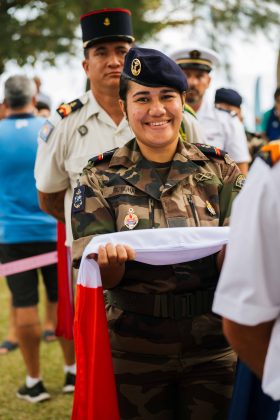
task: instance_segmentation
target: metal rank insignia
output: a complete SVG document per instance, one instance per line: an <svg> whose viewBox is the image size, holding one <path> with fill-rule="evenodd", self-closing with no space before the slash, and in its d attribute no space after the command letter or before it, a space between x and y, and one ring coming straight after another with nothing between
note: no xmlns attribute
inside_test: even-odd
<svg viewBox="0 0 280 420"><path fill-rule="evenodd" d="M214 208L208 200L206 202L206 207L209 213L213 216L217 215L216 214L216 212Z"/></svg>
<svg viewBox="0 0 280 420"><path fill-rule="evenodd" d="M212 180L214 176L212 173L208 172L203 172L205 173L198 173L194 175L194 179L198 182L202 182L210 180Z"/></svg>
<svg viewBox="0 0 280 420"><path fill-rule="evenodd" d="M134 229L137 225L139 221L138 217L137 216L134 212L133 208L129 208L128 213L125 217L124 220L124 225L130 230Z"/></svg>

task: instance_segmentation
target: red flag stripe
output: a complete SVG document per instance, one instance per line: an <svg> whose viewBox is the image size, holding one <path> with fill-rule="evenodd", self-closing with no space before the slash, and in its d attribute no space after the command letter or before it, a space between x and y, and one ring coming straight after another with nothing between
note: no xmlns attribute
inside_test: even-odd
<svg viewBox="0 0 280 420"><path fill-rule="evenodd" d="M77 287L76 306L74 326L74 334L76 357L77 369L72 420L120 420L117 400L109 338L104 302L103 291L102 287L90 288L79 285Z"/></svg>

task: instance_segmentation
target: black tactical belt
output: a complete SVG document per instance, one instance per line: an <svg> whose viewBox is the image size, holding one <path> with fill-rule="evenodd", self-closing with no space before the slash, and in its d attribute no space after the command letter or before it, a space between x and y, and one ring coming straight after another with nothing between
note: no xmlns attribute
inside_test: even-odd
<svg viewBox="0 0 280 420"><path fill-rule="evenodd" d="M149 294L137 293L118 289L113 290L108 290L106 294L106 299L107 303L125 311L131 312L139 314L161 318L181 319L186 318L190 318L211 312L212 305L214 294L214 290L199 290L192 293L186 293L183 295L171 294Z"/></svg>

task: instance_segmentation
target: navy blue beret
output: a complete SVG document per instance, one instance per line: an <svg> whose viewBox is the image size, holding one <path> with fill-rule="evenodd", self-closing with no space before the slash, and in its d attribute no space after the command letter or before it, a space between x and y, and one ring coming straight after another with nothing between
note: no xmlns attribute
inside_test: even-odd
<svg viewBox="0 0 280 420"><path fill-rule="evenodd" d="M221 89L217 89L215 96L215 103L223 103L231 105L238 107L240 107L242 102L242 98L238 92L232 89L228 88L219 88Z"/></svg>
<svg viewBox="0 0 280 420"><path fill-rule="evenodd" d="M163 86L172 87L176 89L180 92L186 91L188 88L187 78L179 66L170 58L158 50L135 47L130 49L126 56L122 76L128 79L145 86L154 87L159 87Z"/></svg>

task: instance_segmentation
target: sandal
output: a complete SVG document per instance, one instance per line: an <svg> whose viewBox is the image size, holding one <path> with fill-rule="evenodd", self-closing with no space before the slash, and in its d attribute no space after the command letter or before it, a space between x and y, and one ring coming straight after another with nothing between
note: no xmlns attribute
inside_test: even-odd
<svg viewBox="0 0 280 420"><path fill-rule="evenodd" d="M42 334L42 338L45 342L49 343L47 342L52 342L56 340L57 338L54 331L52 330L44 330Z"/></svg>
<svg viewBox="0 0 280 420"><path fill-rule="evenodd" d="M18 343L13 342L9 340L4 340L0 345L0 355L3 355L7 354L12 351L17 349L19 347Z"/></svg>

